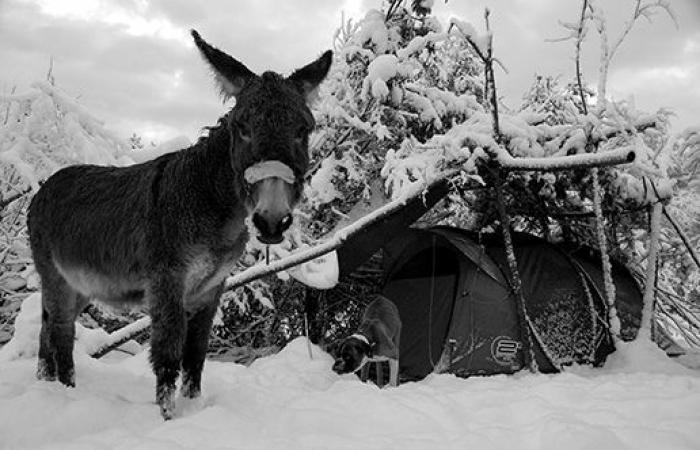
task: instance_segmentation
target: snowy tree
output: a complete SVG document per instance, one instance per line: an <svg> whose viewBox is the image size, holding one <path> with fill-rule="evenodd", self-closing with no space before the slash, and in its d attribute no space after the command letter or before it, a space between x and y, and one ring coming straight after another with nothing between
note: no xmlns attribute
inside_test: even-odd
<svg viewBox="0 0 700 450"><path fill-rule="evenodd" d="M42 182L57 170L71 164L98 164L121 165L133 164L134 160L130 156L130 145L105 128L103 124L76 101L51 82L38 82L33 84L28 93L0 96L0 190L0 287L0 344L12 328L12 324L23 300L29 293L38 289L39 278L34 271L26 228L26 214L31 198ZM135 316L118 317L93 309L93 315L100 318L100 324L115 328L122 326Z"/></svg>

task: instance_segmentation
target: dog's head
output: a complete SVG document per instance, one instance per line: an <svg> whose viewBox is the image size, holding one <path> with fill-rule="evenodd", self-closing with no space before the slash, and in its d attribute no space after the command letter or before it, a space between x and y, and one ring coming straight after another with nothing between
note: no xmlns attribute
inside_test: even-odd
<svg viewBox="0 0 700 450"><path fill-rule="evenodd" d="M339 374L345 374L354 372L360 369L367 358L371 357L371 347L369 343L357 337L351 336L342 341L336 354L336 358L332 370Z"/></svg>

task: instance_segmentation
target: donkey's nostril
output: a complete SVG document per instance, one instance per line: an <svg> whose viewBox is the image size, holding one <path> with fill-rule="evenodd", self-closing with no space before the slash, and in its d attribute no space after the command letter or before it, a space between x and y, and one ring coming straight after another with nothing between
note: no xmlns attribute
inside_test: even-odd
<svg viewBox="0 0 700 450"><path fill-rule="evenodd" d="M280 231L281 232L282 232L288 229L291 225L293 221L293 218L291 214L286 214L281 220L279 225Z"/></svg>
<svg viewBox="0 0 700 450"><path fill-rule="evenodd" d="M252 219L253 223L258 230L262 233L265 234L269 234L269 230L266 221L258 212L254 213Z"/></svg>

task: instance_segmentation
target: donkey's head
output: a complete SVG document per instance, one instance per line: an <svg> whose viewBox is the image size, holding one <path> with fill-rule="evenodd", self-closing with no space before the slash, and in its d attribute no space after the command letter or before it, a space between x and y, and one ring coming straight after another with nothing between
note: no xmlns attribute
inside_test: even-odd
<svg viewBox="0 0 700 450"><path fill-rule="evenodd" d="M192 30L194 41L205 59L210 64L225 100L235 96L235 105L225 119L231 135L231 161L238 196L245 204L259 233L258 239L265 243L278 243L282 241L282 234L292 223L292 209L300 199L304 177L309 165L308 138L314 126L314 119L306 102L315 95L316 89L329 71L333 54L328 50L317 60L294 72L287 78L273 72L265 72L260 77L235 59L204 41L196 31Z"/></svg>

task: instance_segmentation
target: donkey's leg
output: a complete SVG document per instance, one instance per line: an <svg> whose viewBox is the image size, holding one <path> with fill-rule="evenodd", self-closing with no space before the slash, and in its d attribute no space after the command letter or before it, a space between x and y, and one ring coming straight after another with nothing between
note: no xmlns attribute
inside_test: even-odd
<svg viewBox="0 0 700 450"><path fill-rule="evenodd" d="M39 380L51 381L55 381L56 377L56 367L53 347L50 338L48 314L45 307L42 305L42 322L40 334L40 342L38 356L38 362L36 376ZM42 304L47 295L46 290L42 288Z"/></svg>
<svg viewBox="0 0 700 450"><path fill-rule="evenodd" d="M151 297L150 314L152 319L151 348L150 360L156 377L156 401L160 408L162 417L167 421L173 417L175 410L175 386L179 373L186 330L185 312L183 306L181 285L177 276L161 275L153 281L151 289Z"/></svg>
<svg viewBox="0 0 700 450"><path fill-rule="evenodd" d="M38 362L36 375L39 380L56 381L56 371L55 350L53 342L51 338L53 325L57 311L66 301L67 288L65 283L51 263L45 264L41 264L41 260L35 256L37 262L36 267L41 276L42 294L41 302L42 312L42 323L40 333L40 339L38 355Z"/></svg>
<svg viewBox="0 0 700 450"><path fill-rule="evenodd" d="M73 352L75 333L75 318L87 303L87 299L72 289L53 267L42 271L42 324L40 336L39 358L37 372L37 378L47 380L55 380L57 376L62 383L68 386L75 386L75 376L73 356Z"/></svg>
<svg viewBox="0 0 700 450"><path fill-rule="evenodd" d="M65 385L75 387L75 375L73 355L75 336L75 321L80 312L84 309L88 302L86 297L72 290L67 297L67 304L65 308L61 308L54 316L55 317L51 329L51 340L55 349L55 357L58 380Z"/></svg>
<svg viewBox="0 0 700 450"><path fill-rule="evenodd" d="M201 390L201 375L204 364L210 336L213 319L218 306L218 301L221 291L220 289L213 289L212 293L206 294L211 297L205 306L188 319L187 328L187 333L183 356L183 374L181 392L182 396L188 398L194 398L199 397Z"/></svg>

